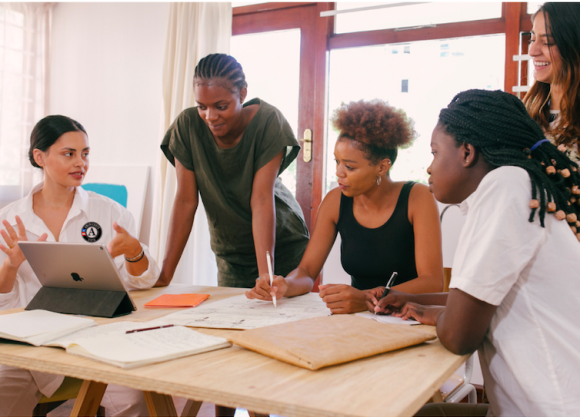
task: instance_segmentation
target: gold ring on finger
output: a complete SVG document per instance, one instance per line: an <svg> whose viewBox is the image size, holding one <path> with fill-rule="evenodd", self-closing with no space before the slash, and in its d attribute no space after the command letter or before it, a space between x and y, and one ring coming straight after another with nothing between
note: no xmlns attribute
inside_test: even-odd
<svg viewBox="0 0 580 417"><path fill-rule="evenodd" d="M14 248L15 244L12 244L10 245L9 246L10 249Z"/></svg>

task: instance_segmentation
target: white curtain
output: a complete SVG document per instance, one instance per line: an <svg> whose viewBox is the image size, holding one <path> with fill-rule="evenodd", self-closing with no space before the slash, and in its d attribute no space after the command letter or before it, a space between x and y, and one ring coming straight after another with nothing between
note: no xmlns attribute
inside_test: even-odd
<svg viewBox="0 0 580 417"><path fill-rule="evenodd" d="M193 77L195 66L201 58L212 53L228 53L232 27L232 14L231 3L172 3L170 8L163 76L163 109L160 139L173 121L184 109L195 105L193 90ZM214 256L209 245L209 234L206 214L201 203L196 214L193 229L172 283L204 285L217 285L217 269ZM151 252L161 265L164 256L170 217L177 186L175 170L160 150L155 175L155 185L153 213L150 242Z"/></svg>
<svg viewBox="0 0 580 417"><path fill-rule="evenodd" d="M51 11L55 3L0 3L0 206L23 197L40 178L39 170L34 170L28 161L27 154L30 142L30 133L35 123L46 115L48 96L48 67Z"/></svg>

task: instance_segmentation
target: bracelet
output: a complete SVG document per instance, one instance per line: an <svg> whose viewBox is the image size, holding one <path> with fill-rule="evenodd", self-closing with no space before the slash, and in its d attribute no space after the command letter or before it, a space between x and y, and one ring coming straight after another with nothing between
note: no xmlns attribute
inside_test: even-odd
<svg viewBox="0 0 580 417"><path fill-rule="evenodd" d="M144 256L144 249L142 249L142 251L136 256L131 258L127 258L125 255L125 260L130 263L135 263L140 261Z"/></svg>

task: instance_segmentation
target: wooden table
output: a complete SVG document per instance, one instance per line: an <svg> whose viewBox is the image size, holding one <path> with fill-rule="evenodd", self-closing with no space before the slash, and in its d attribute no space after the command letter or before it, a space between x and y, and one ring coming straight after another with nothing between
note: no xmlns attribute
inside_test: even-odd
<svg viewBox="0 0 580 417"><path fill-rule="evenodd" d="M438 389L467 358L450 353L436 340L421 345L315 371L303 369L236 346L229 348L129 370L66 354L62 348L36 347L9 342L0 343L0 363L26 369L58 374L84 379L85 383L73 410L76 415L93 415L107 384L115 384L144 390L151 415L176 415L170 395L232 407L240 407L260 413L270 413L290 417L295 416L346 417L411 416L435 394ZM207 293L212 295L205 303L210 303L231 296L243 293L244 289L186 286L169 287L131 293L140 310L130 315L115 319L96 319L101 324L121 320L148 321L165 315L176 310L142 308L144 304L163 293ZM213 329L198 329L204 333L222 336L230 331Z"/></svg>

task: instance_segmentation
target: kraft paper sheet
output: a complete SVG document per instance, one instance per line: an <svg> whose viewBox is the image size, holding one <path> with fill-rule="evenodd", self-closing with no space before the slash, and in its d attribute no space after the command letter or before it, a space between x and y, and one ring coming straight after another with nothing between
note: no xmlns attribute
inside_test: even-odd
<svg viewBox="0 0 580 417"><path fill-rule="evenodd" d="M411 346L435 339L434 332L410 326L379 323L375 321L349 315L334 315L308 319L232 333L226 336L229 341L243 347L285 362L308 369L313 370Z"/></svg>

